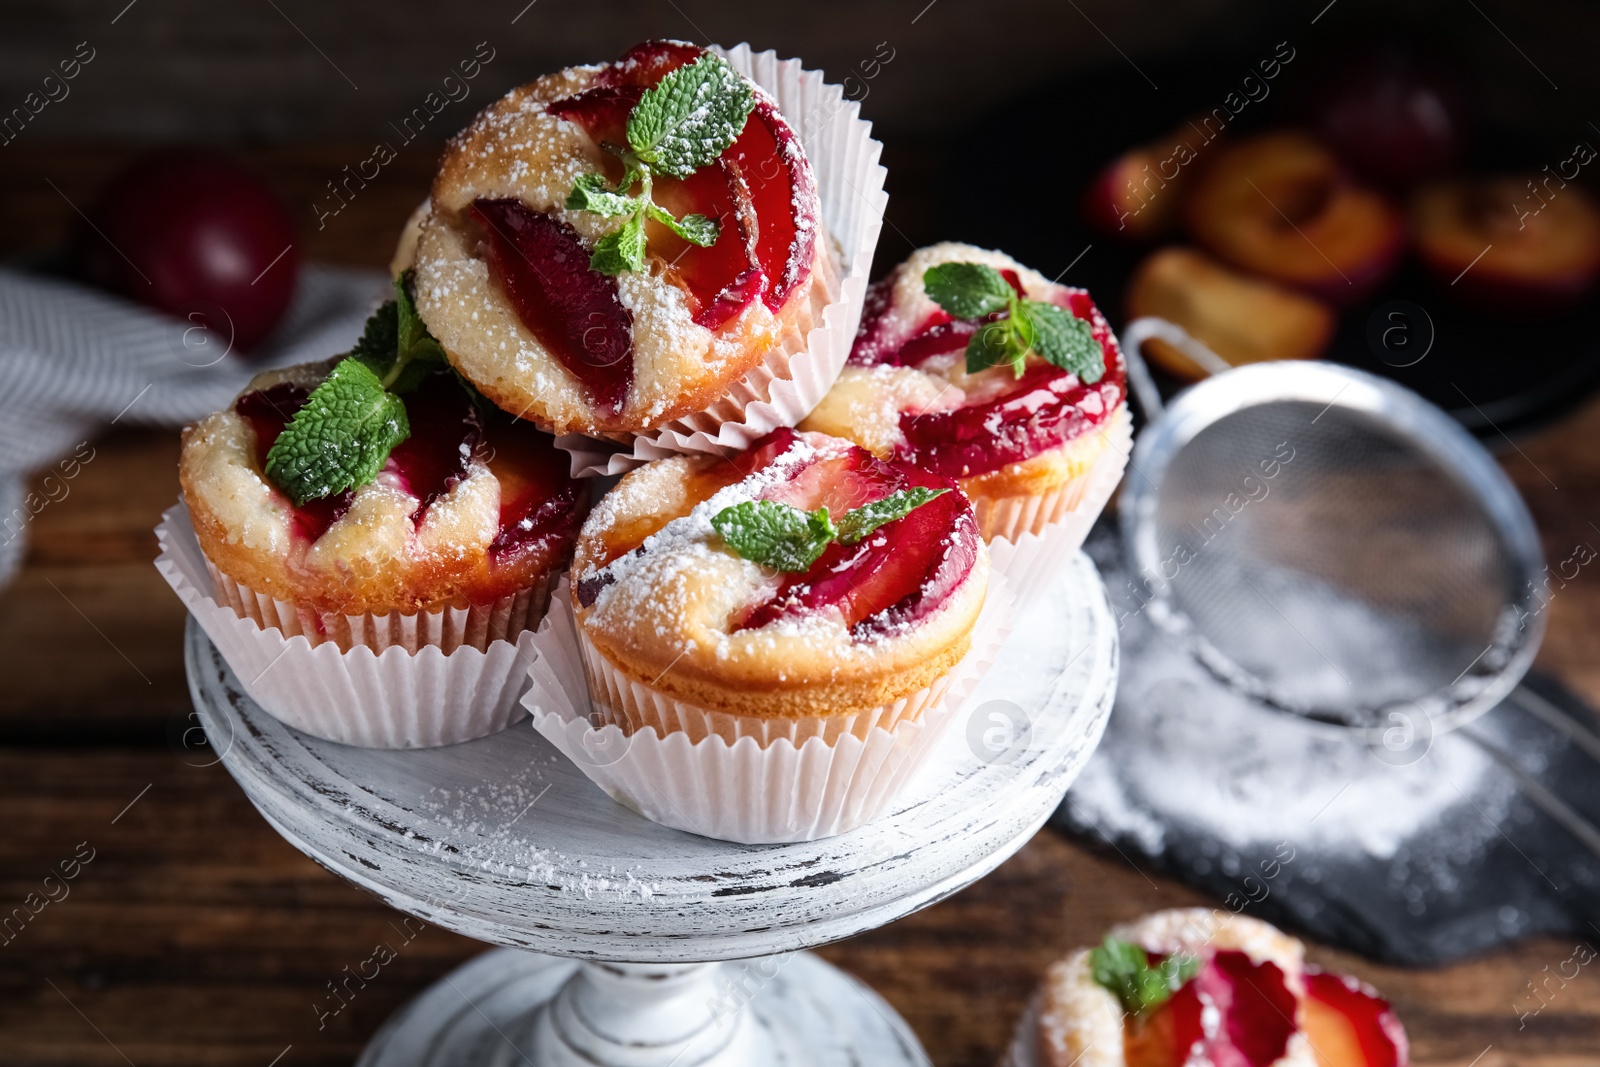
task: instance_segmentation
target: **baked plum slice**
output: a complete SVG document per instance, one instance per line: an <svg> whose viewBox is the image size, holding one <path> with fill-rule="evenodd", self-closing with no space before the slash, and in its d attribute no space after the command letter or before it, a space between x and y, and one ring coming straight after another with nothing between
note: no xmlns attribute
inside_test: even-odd
<svg viewBox="0 0 1600 1067"><path fill-rule="evenodd" d="M1096 383L1086 384L1071 372L1035 358L1019 379L1008 368L994 368L968 379L965 402L954 409L902 411L899 426L904 439L896 457L949 478L973 477L1052 449L1106 420L1124 399L1126 384L1125 370L1109 328L1084 290L1071 290L1058 299L1060 306L1091 324L1094 338L1101 345L1106 371ZM956 319L936 309L904 340L893 330L891 289L885 281L870 289L850 361L854 366L917 366L940 357L959 356L979 324ZM1001 273L1020 295L1022 283L1015 271L1005 270Z"/></svg>
<svg viewBox="0 0 1600 1067"><path fill-rule="evenodd" d="M741 628L757 628L787 618L835 608L856 637L868 637L914 624L943 607L970 572L977 558L978 533L968 504L952 482L899 462L881 460L854 446L846 454L815 459L765 496L809 511L825 506L836 519L846 511L881 499L898 490L918 486L951 490L880 528L856 544L833 543L806 572L784 575L776 592L742 619ZM760 469L787 449L768 441L752 450ZM773 435L781 442L793 442L792 430Z"/></svg>
<svg viewBox="0 0 1600 1067"><path fill-rule="evenodd" d="M1106 371L1096 383L1086 383L1069 371L1044 362L1031 363L1019 379L1004 368L989 371L989 387L969 390L966 404L950 411L902 412L899 426L905 441L899 454L911 463L955 479L993 471L1058 447L1107 420L1123 401L1126 388L1125 370L1105 327L1097 324L1095 330L1104 355ZM1075 314L1092 322L1087 294L1075 293L1069 302Z"/></svg>
<svg viewBox="0 0 1600 1067"><path fill-rule="evenodd" d="M1268 1067L1283 1056L1296 1029L1303 1031L1320 1067L1406 1067L1409 1059L1405 1032L1387 1005L1374 991L1353 979L1312 969L1304 973L1305 995L1297 1003L1279 968L1271 962L1253 963L1243 952L1225 950L1216 952L1188 983L1157 1009L1124 1021L1124 1055L1128 1067L1179 1067L1199 1060L1220 1067ZM1206 1010L1216 1012L1216 1021L1207 1026Z"/></svg>
<svg viewBox="0 0 1600 1067"><path fill-rule="evenodd" d="M653 198L676 216L694 213L718 220L723 230L708 249L688 243L654 221L647 226L650 253L666 263L693 299L695 321L710 329L717 329L758 297L775 312L810 271L817 229L815 181L797 137L766 94L759 94L745 128L715 166L706 167L683 179L660 176L654 179ZM595 75L594 88L548 105L551 113L579 123L597 144L625 145L627 117L640 97L670 71L704 56L704 50L681 42L655 41L641 43ZM615 156L608 156L607 174L614 182L622 178L622 166Z"/></svg>
<svg viewBox="0 0 1600 1067"><path fill-rule="evenodd" d="M520 420L496 413L490 416L486 437L490 449L488 465L500 485L499 525L497 534L490 547L491 562L499 567L514 562L526 553L541 550L553 539L575 539L585 509L580 506L582 489L570 473L569 455L555 447L551 436Z"/></svg>
<svg viewBox="0 0 1600 1067"><path fill-rule="evenodd" d="M1302 1026L1317 1056L1319 1067L1405 1067L1408 1062L1408 1042L1403 1028L1387 1003L1370 987L1345 976L1313 970L1305 974L1306 996L1302 1003Z"/></svg>
<svg viewBox="0 0 1600 1067"><path fill-rule="evenodd" d="M596 408L606 415L617 416L624 409L633 377L632 314L621 304L616 278L589 269L589 255L571 226L516 199L479 199L472 204L472 214L482 227L487 241L489 272L528 329L587 390Z"/></svg>
<svg viewBox="0 0 1600 1067"><path fill-rule="evenodd" d="M1198 973L1167 1001L1145 1015L1129 1017L1124 1023L1124 1054L1128 1067L1180 1067L1193 1062L1205 1062L1217 1067L1268 1067L1283 1055L1295 1030L1296 997L1288 988L1282 970L1270 961L1255 964L1244 952L1219 949L1201 967Z"/></svg>
<svg viewBox="0 0 1600 1067"><path fill-rule="evenodd" d="M651 255L666 262L668 273L689 293L694 321L709 329L717 329L761 294L766 281L756 254L758 221L752 194L740 170L725 152L715 165L704 167L683 179L663 175L653 178L652 198L675 217L699 213L720 223L718 239L707 248L683 240L656 220L646 222L647 247ZM548 105L551 113L578 123L598 145L626 145L627 118L647 87L639 84L604 84ZM606 152L606 175L613 184L623 178L623 164L617 155ZM660 69L657 79L671 69L658 64L639 67L640 71Z"/></svg>

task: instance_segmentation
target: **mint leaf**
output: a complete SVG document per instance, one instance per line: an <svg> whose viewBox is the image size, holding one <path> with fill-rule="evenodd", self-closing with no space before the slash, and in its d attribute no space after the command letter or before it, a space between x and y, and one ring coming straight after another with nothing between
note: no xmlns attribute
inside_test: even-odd
<svg viewBox="0 0 1600 1067"><path fill-rule="evenodd" d="M1088 322L1053 304L1024 300L1021 304L1022 315L1031 324L1033 335L1033 350L1050 363L1070 371L1086 384L1098 382L1105 373L1103 348L1093 335L1092 328Z"/></svg>
<svg viewBox="0 0 1600 1067"><path fill-rule="evenodd" d="M1091 975L1094 981L1117 996L1126 1011L1137 1014L1151 1010L1163 1004L1198 972L1201 962L1197 955L1187 952L1180 952L1167 958L1158 966L1152 966L1147 953L1141 946L1108 936L1102 945L1094 949L1090 954Z"/></svg>
<svg viewBox="0 0 1600 1067"><path fill-rule="evenodd" d="M373 481L395 445L408 438L410 430L404 403L387 389L370 367L360 358L346 358L316 387L273 444L266 457L266 474L299 506Z"/></svg>
<svg viewBox="0 0 1600 1067"><path fill-rule="evenodd" d="M975 319L1007 309L1016 293L1000 272L985 265L967 262L950 262L928 268L922 279L927 296L953 317L959 319Z"/></svg>
<svg viewBox="0 0 1600 1067"><path fill-rule="evenodd" d="M627 140L635 155L654 171L682 178L717 159L739 136L755 103L753 88L723 58L707 53L693 63L670 71L656 86L645 92L631 113L627 125Z"/></svg>
<svg viewBox="0 0 1600 1067"><path fill-rule="evenodd" d="M633 197L623 194L633 184L630 180L618 191L610 190L608 181L602 173L594 172L580 176L576 181L565 202L565 207L570 210L587 210L605 217L614 217L635 211L639 203Z"/></svg>
<svg viewBox="0 0 1600 1067"><path fill-rule="evenodd" d="M897 491L873 503L847 511L836 527L826 506L811 513L787 504L764 500L750 501L724 508L712 518L712 524L726 543L741 557L785 571L802 572L808 570L834 540L853 545L882 526L904 516L949 490L918 487Z"/></svg>
<svg viewBox="0 0 1600 1067"><path fill-rule="evenodd" d="M372 482L394 447L410 435L406 409L398 394L414 390L439 369L452 369L443 350L417 312L412 295L414 274L408 270L394 281L395 296L370 316L354 348L313 391L279 436L266 457L265 474L298 505ZM455 377L477 405L488 403L458 372Z"/></svg>
<svg viewBox="0 0 1600 1067"><path fill-rule="evenodd" d="M838 539L847 545L857 543L880 527L905 516L915 509L949 491L948 489L932 489L924 487L915 487L910 489L899 490L875 502L847 511L838 522Z"/></svg>
<svg viewBox="0 0 1600 1067"><path fill-rule="evenodd" d="M1027 353L1036 352L1045 361L1076 374L1086 385L1098 382L1105 372L1103 351L1089 324L1058 305L1021 298L1000 272L985 265L967 262L951 262L930 267L923 275L924 292L955 319L972 320L1007 314L983 324L969 341L966 351L966 371L973 374L993 366L1010 365L1018 378L1024 373Z"/></svg>
<svg viewBox="0 0 1600 1067"><path fill-rule="evenodd" d="M360 360L381 376L394 361L398 343L397 303L394 299L382 304L366 321L362 335L348 355Z"/></svg>
<svg viewBox="0 0 1600 1067"><path fill-rule="evenodd" d="M825 507L809 513L791 505L767 500L745 501L722 509L711 520L713 526L730 548L743 558L788 572L805 572L822 555L838 533Z"/></svg>
<svg viewBox="0 0 1600 1067"><path fill-rule="evenodd" d="M722 58L708 53L690 64L673 70L643 94L628 116L626 149L605 141L600 147L621 157L626 169L620 185L612 190L601 173L582 174L574 183L564 204L570 210L588 210L604 217L628 216L622 227L598 241L589 261L592 270L611 275L644 269L646 246L644 220L654 218L685 240L703 248L715 244L721 232L717 221L694 213L679 219L652 201L652 177L660 173L682 178L715 161L740 135L756 102L753 87ZM643 183L638 196L629 194L636 183Z"/></svg>
<svg viewBox="0 0 1600 1067"><path fill-rule="evenodd" d="M409 392L441 365L449 363L441 345L432 335L416 310L411 293L415 274L408 269L394 283L396 294L396 345L394 362L381 377L383 387L397 393Z"/></svg>
<svg viewBox="0 0 1600 1067"><path fill-rule="evenodd" d="M690 214L678 219L651 201L646 203L645 209L649 217L661 222L681 238L701 247L709 247L715 243L720 233L720 225L716 220L697 214Z"/></svg>
<svg viewBox="0 0 1600 1067"><path fill-rule="evenodd" d="M966 350L966 371L970 374L995 366L1011 366L1018 377L1022 374L1026 356L1032 344L1032 332L1019 319L1003 318L983 325L969 340Z"/></svg>
<svg viewBox="0 0 1600 1067"><path fill-rule="evenodd" d="M1178 991L1198 974L1202 965L1201 957L1192 952L1184 950L1166 958L1159 968L1170 990L1174 992Z"/></svg>
<svg viewBox="0 0 1600 1067"><path fill-rule="evenodd" d="M367 321L362 336L348 354L370 369L388 389L398 393L409 392L447 360L443 350L416 312L410 293L412 271L407 271L393 283L397 297L381 305Z"/></svg>
<svg viewBox="0 0 1600 1067"><path fill-rule="evenodd" d="M620 228L602 237L596 244L590 260L590 268L606 275L616 275L626 271L638 271L644 268L646 243L642 217L635 213L625 221Z"/></svg>

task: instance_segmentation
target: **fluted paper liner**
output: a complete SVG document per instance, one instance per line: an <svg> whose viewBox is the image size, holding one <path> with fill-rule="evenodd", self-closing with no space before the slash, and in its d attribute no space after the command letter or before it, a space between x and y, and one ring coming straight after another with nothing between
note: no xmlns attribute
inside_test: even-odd
<svg viewBox="0 0 1600 1067"><path fill-rule="evenodd" d="M798 718L738 715L685 703L635 681L614 667L580 629L578 639L589 689L592 725L614 722L628 733L652 729L663 736L673 731L683 731L693 743L714 735L730 743L749 736L764 748L780 738L798 746L814 736L831 745L846 735L866 740L873 729L892 730L901 722L915 720L944 696L955 673L949 671L927 686L895 701L851 715Z"/></svg>
<svg viewBox="0 0 1600 1067"><path fill-rule="evenodd" d="M979 525L988 532L992 570L1003 575L1009 587L1017 592L1018 603L1025 603L1032 593L1049 587L1048 574L1068 564L1080 548L1120 482L1132 448L1131 419L1125 406L1102 431L1109 438L1090 469L1051 493L1034 496L1014 496L983 502L976 510L984 512Z"/></svg>
<svg viewBox="0 0 1600 1067"><path fill-rule="evenodd" d="M707 837L753 844L816 840L849 831L883 814L955 720L962 705L995 660L1007 632L1011 600L1003 579L991 577L986 603L974 627L971 650L954 668L925 690L861 716L847 729L835 730L832 742L813 732L798 744L779 728L763 740L746 730L731 743L714 728L717 714L655 694L658 703L676 705L669 714L685 724L699 724L699 741L686 729L640 729L629 735L591 701L583 645L563 579L534 638L536 658L530 672L532 684L523 698L536 728L617 802L659 823ZM615 685L643 687L619 677Z"/></svg>
<svg viewBox="0 0 1600 1067"><path fill-rule="evenodd" d="M783 337L763 363L731 387L727 398L704 412L681 418L620 445L573 434L557 437L557 445L571 454L573 475L621 474L651 460L686 452L724 455L743 450L776 427L796 425L818 404L838 376L851 349L861 313L886 202L885 169L878 163L882 145L870 136L871 124L859 118L859 103L847 99L841 86L824 82L822 72L804 70L798 59L779 60L773 51L755 53L745 43L730 49L714 48L736 68L769 93L801 141L816 177L823 224L818 243L833 254L835 277L816 276L826 292L826 305L813 311L813 326L805 336Z"/></svg>
<svg viewBox="0 0 1600 1067"><path fill-rule="evenodd" d="M245 615L220 593L193 530L187 508L181 502L166 512L156 531L161 550L156 566L224 657L248 695L270 714L292 727L329 741L371 748L419 748L457 743L496 733L526 715L518 699L526 686L534 633L525 628L515 641L487 639L482 649L458 640L452 652L430 643L410 650L401 639L408 628L368 621L351 629L368 635L383 648L357 643L344 652L333 639L313 644L303 632L290 633ZM446 619L447 611L409 626L410 635L453 632L464 639L470 627ZM264 598L250 597L258 611ZM530 590L529 598L543 600L542 594Z"/></svg>
<svg viewBox="0 0 1600 1067"><path fill-rule="evenodd" d="M212 581L216 599L263 628L276 628L286 637L303 636L313 647L329 641L345 652L362 645L379 654L393 645L413 653L431 645L448 654L463 646L485 652L494 640L515 641L525 631L537 625L548 603L551 585L548 574L533 586L487 604L445 608L431 612L344 615L322 612L257 592L225 575L208 559L204 560Z"/></svg>

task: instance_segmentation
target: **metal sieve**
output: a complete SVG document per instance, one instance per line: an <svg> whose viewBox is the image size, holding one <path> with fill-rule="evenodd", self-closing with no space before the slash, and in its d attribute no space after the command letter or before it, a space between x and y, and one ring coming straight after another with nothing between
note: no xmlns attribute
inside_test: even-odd
<svg viewBox="0 0 1600 1067"><path fill-rule="evenodd" d="M1531 664L1543 633L1543 557L1534 524L1512 485L1486 451L1442 411L1395 383L1328 362L1283 361L1230 368L1169 322L1144 319L1130 323L1122 338L1133 386L1150 420L1136 444L1121 501L1122 531L1141 600L1154 621L1180 638L1225 685L1260 702L1334 728L1361 732L1375 746L1396 728L1437 733L1456 728L1491 708L1514 689ZM1139 345L1154 335L1177 345L1214 375L1181 393L1164 411L1139 357Z"/></svg>

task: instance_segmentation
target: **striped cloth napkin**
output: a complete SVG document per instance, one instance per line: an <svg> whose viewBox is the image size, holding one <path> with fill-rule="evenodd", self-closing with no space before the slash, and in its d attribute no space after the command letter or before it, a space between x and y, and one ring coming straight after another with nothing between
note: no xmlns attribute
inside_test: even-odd
<svg viewBox="0 0 1600 1067"><path fill-rule="evenodd" d="M91 441L109 425L177 426L226 406L252 376L264 368L326 358L349 348L359 336L366 318L388 292L388 278L379 272L305 266L291 307L277 331L245 361L226 352L226 340L184 321L64 279L0 268L0 587L10 580L22 559L29 527L36 515L70 495L71 481L94 454ZM29 476L48 466L31 492Z"/></svg>

